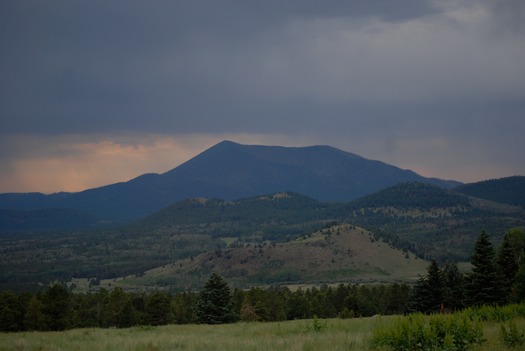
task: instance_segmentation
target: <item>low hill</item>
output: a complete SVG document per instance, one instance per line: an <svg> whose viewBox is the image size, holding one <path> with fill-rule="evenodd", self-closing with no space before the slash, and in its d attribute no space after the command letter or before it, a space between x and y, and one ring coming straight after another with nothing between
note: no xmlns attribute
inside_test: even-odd
<svg viewBox="0 0 525 351"><path fill-rule="evenodd" d="M335 225L286 243L263 243L205 253L192 258L174 262L148 271L143 276L106 281L114 286L121 286L127 289L140 289L158 287L189 290L201 286L209 276L210 272L218 272L239 288L254 285L346 282L378 282L411 281L417 279L419 273L423 275L430 262L416 258L414 254L393 248L380 239L376 239L372 233L364 229L350 225Z"/></svg>
<svg viewBox="0 0 525 351"><path fill-rule="evenodd" d="M182 231L205 234L218 238L231 237L248 242L270 240L285 241L316 230L331 222L338 220L341 214L338 210L342 205L338 204L321 202L300 194L288 192L282 192L269 195L258 196L231 201L201 198L184 200L176 203L128 226L124 230L131 233L161 233Z"/></svg>
<svg viewBox="0 0 525 351"><path fill-rule="evenodd" d="M427 184L417 183L405 183L388 188L349 203L345 207L346 214L344 221L357 224L371 230L397 247L411 250L428 259L434 258L442 262L469 260L476 239L482 231L487 231L497 244L505 232L512 227L525 227L525 211L520 207L472 197L453 190L444 189Z"/></svg>
<svg viewBox="0 0 525 351"><path fill-rule="evenodd" d="M399 183L410 181L417 181L449 188L460 184L456 182L423 177L410 170L406 170L378 161L371 160L327 146L289 147L242 145L229 141L224 141L212 147L181 165L163 174L145 174L129 181L105 186L76 193L62 193L46 195L36 193L26 194L0 194L0 208L11 209L39 209L53 207L81 209L108 220L132 221L143 217L181 200L200 197L232 200L266 194L288 191L300 193L321 201L349 201Z"/></svg>
<svg viewBox="0 0 525 351"><path fill-rule="evenodd" d="M475 183L466 184L456 187L455 190L459 192L467 195L476 197L497 202L505 203L518 206L525 208L525 176L512 176L514 177L509 177L484 181Z"/></svg>

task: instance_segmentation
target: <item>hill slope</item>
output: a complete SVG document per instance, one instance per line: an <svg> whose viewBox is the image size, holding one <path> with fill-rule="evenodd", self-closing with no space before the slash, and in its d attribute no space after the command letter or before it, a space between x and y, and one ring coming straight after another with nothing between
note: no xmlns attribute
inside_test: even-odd
<svg viewBox="0 0 525 351"><path fill-rule="evenodd" d="M412 250L422 257L433 258L442 261L468 260L473 248L473 243L482 231L486 231L497 244L506 231L513 227L525 227L525 212L523 208L468 196L455 191L420 183L406 183L394 186L366 196L345 205L345 221L359 225L373 231L398 247Z"/></svg>
<svg viewBox="0 0 525 351"><path fill-rule="evenodd" d="M141 277L131 277L111 282L129 289L160 286L178 289L191 289L202 285L211 272L218 272L237 286L244 287L253 285L303 283L363 282L380 281L386 282L415 280L419 274L423 274L428 266L428 261L417 259L413 254L392 248L381 240L376 240L371 232L351 225L337 225L316 232L286 243L266 243L233 248L201 254L193 258L179 261L146 272Z"/></svg>
<svg viewBox="0 0 525 351"><path fill-rule="evenodd" d="M273 240L282 241L293 239L300 235L314 231L340 218L340 214L337 210L342 205L331 203L324 203L299 194L288 192L282 192L269 195L258 196L231 201L201 198L184 200L176 203L128 226L124 230L130 233L161 233L182 231L209 235L217 238L224 237L233 237L239 240L248 241Z"/></svg>
<svg viewBox="0 0 525 351"><path fill-rule="evenodd" d="M525 207L525 176L512 176L514 177L509 177L484 181L475 183L465 184L457 187L455 190L467 195L498 202Z"/></svg>
<svg viewBox="0 0 525 351"><path fill-rule="evenodd" d="M17 209L37 209L53 207L82 209L107 219L126 221L135 220L183 199L201 197L230 200L259 195L287 191L297 192L322 201L349 201L399 183L410 181L417 181L449 188L460 183L423 177L409 170L404 170L382 162L369 160L362 157L327 146L318 146L294 148L288 147L240 145L229 141L223 141L183 164L163 174L146 174L126 182L114 184L77 193L62 193L49 195L35 194L0 194L0 208Z"/></svg>

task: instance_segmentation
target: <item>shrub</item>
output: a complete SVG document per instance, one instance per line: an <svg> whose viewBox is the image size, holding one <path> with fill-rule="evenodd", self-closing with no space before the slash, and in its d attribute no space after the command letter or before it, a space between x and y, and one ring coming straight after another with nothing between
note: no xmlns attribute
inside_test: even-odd
<svg viewBox="0 0 525 351"><path fill-rule="evenodd" d="M373 336L372 343L375 348L382 349L400 351L425 350L465 351L470 345L483 343L483 336L482 323L476 320L472 320L465 314L425 316L421 314L415 314L407 317L403 317L397 320L391 328L381 329L376 329Z"/></svg>
<svg viewBox="0 0 525 351"><path fill-rule="evenodd" d="M513 319L519 317L525 317L525 304L523 303L521 304L515 304L503 306L488 306L486 305L478 307L473 307L465 309L462 313L466 314L472 319L478 319L482 321L495 322L505 322Z"/></svg>
<svg viewBox="0 0 525 351"><path fill-rule="evenodd" d="M307 325L306 328L306 332L320 332L326 329L327 328L327 324L326 321L322 322L317 316L318 315L314 315L311 325Z"/></svg>
<svg viewBox="0 0 525 351"><path fill-rule="evenodd" d="M508 324L508 330L504 324L501 324L500 329L500 339L507 347L511 348L520 346L524 345L525 341L525 333L517 328L514 321L510 321Z"/></svg>

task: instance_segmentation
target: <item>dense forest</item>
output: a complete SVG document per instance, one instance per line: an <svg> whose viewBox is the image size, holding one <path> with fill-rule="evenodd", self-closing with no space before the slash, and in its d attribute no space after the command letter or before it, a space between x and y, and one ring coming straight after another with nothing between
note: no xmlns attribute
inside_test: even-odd
<svg viewBox="0 0 525 351"><path fill-rule="evenodd" d="M222 277L214 273L200 292L180 292L175 294L158 290L147 293L127 292L120 287L109 291L103 288L94 293L71 293L66 285L55 284L36 293L16 293L5 291L0 293L0 331L57 330L88 327L128 327L138 325L160 325L174 323L223 323L237 321L275 321L310 318L348 318L364 316L399 314L414 312L432 313L459 310L469 306L488 305L503 305L508 303L525 301L525 233L518 229L510 229L496 251L487 234L482 232L478 239L471 260L472 270L464 275L454 263L441 267L434 261L430 264L426 275L421 277L413 287L405 284L372 285L340 284L336 286L324 286L293 290L282 286L272 286L268 288L253 287L248 290L236 289L232 291Z"/></svg>
<svg viewBox="0 0 525 351"><path fill-rule="evenodd" d="M4 292L0 293L0 331L55 330L90 327L128 327L138 325L156 325L207 322L199 313L199 303L202 293L191 292L171 293L159 290L148 293L126 292L119 287L110 291L102 289L95 293L70 293L66 286L57 284L37 293L20 293ZM267 288L254 287L248 290L234 289L230 295L234 320L253 321L276 321L311 318L315 315L321 318L369 316L377 314L399 314L404 312L404 307L410 290L409 286L396 284L388 286L362 286L341 284L336 287L324 285L318 288L299 289L292 291L286 287L275 286Z"/></svg>

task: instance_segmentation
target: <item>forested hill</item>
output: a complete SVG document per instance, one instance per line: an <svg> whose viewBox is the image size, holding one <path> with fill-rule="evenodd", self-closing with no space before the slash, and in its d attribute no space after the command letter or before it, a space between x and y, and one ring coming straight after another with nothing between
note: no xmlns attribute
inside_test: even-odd
<svg viewBox="0 0 525 351"><path fill-rule="evenodd" d="M381 207L412 208L427 209L445 207L467 206L471 205L469 199L465 196L456 192L427 184L416 182L409 182L400 184L387 188L353 201L348 206L352 208L368 208Z"/></svg>
<svg viewBox="0 0 525 351"><path fill-rule="evenodd" d="M489 180L458 186L455 190L464 194L488 200L520 206L525 208L525 176L514 176L504 178Z"/></svg>
<svg viewBox="0 0 525 351"><path fill-rule="evenodd" d="M420 183L406 183L391 187L349 203L344 208L347 215L344 220L364 227L383 237L397 247L408 249L427 259L434 258L442 262L468 260L473 248L474 240L481 231L491 233L497 243L508 229L514 227L525 228L525 211L520 207L472 197L458 192Z"/></svg>
<svg viewBox="0 0 525 351"><path fill-rule="evenodd" d="M273 240L284 241L315 230L329 222L339 220L343 214L337 210L343 207L339 204L321 202L303 195L289 192L283 192L269 195L258 196L232 201L202 198L183 200L172 205L128 226L123 230L133 233L158 233L183 230L188 232L205 234L217 237L241 237L247 240Z"/></svg>

